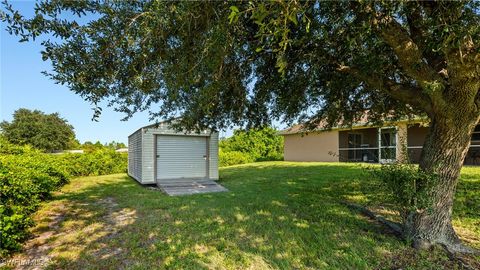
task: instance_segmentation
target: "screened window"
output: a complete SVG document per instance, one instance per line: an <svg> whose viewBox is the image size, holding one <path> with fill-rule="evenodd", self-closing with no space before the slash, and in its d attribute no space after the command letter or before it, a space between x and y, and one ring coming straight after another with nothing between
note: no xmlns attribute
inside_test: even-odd
<svg viewBox="0 0 480 270"><path fill-rule="evenodd" d="M361 146L362 142L362 135L358 133L349 133L348 136L348 147L351 148L358 148ZM361 159L361 152L358 150L348 150L348 159L351 161L360 161Z"/></svg>
<svg viewBox="0 0 480 270"><path fill-rule="evenodd" d="M357 148L361 146L362 142L362 135L358 133L349 133L348 136L348 147L351 148Z"/></svg>
<svg viewBox="0 0 480 270"><path fill-rule="evenodd" d="M471 140L474 141L480 141L480 125L477 125L475 128L473 134L472 132L472 136Z"/></svg>
<svg viewBox="0 0 480 270"><path fill-rule="evenodd" d="M396 129L394 128L382 128L380 131L380 160L388 161L392 161L396 159Z"/></svg>

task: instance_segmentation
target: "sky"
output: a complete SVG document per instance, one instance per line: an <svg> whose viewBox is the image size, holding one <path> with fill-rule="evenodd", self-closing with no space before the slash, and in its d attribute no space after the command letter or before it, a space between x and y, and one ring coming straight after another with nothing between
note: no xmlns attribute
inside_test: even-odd
<svg viewBox="0 0 480 270"><path fill-rule="evenodd" d="M6 25L1 22L0 39L1 46L0 53L0 121L11 121L13 112L20 108L37 109L47 113L53 113L57 112L70 123L74 126L76 135L80 142L90 141L94 142L99 141L103 143L114 141L127 143L128 135L132 133L139 128L148 124L148 113L146 112L136 114L127 121L120 121L126 115L114 111L113 108L104 107L98 122L91 121L93 113L91 104L85 101L79 96L70 91L66 86L58 85L40 72L51 70L51 63L42 61L40 53L42 49L41 41L18 43L18 37L9 35L5 29ZM12 5L28 18L33 14L34 1L13 1ZM220 137L227 137L232 134L232 130L220 131Z"/></svg>

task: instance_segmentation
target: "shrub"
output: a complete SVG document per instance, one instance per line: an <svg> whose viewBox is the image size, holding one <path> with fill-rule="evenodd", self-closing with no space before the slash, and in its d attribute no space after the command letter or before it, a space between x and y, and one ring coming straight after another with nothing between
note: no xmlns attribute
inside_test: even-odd
<svg viewBox="0 0 480 270"><path fill-rule="evenodd" d="M242 152L237 151L233 151L225 152L221 149L219 152L219 160L220 166L229 166L239 164L243 164L253 162L254 160L250 155Z"/></svg>
<svg viewBox="0 0 480 270"><path fill-rule="evenodd" d="M59 155L45 154L28 146L17 146L9 143L0 137L0 246L0 255L19 248L21 243L28 235L28 228L34 225L30 215L38 208L40 202L51 197L52 192L68 182L68 178L76 176L98 175L125 172L127 167L127 153L118 153L110 149L104 149L84 154L63 154Z"/></svg>
<svg viewBox="0 0 480 270"><path fill-rule="evenodd" d="M18 154L16 155L27 153L41 153L40 151L35 149L28 145L22 146L16 145L9 142L5 137L1 136L0 137L0 154L4 155L7 154Z"/></svg>
<svg viewBox="0 0 480 270"><path fill-rule="evenodd" d="M74 154L72 153L60 155L59 158L66 166L71 176L81 176L100 175L126 172L128 159L127 157L127 153L118 153L110 149L103 149L83 154Z"/></svg>
<svg viewBox="0 0 480 270"><path fill-rule="evenodd" d="M233 136L225 139L221 140L219 145L221 150L220 157L220 166L225 166L250 162L259 161L283 160L283 137L277 135L277 131L272 128L269 127L261 129L252 129L247 131L243 130L235 130ZM235 163L237 159L239 163Z"/></svg>
<svg viewBox="0 0 480 270"><path fill-rule="evenodd" d="M377 167L370 168L371 175L373 175L379 181L380 185L386 195L385 198L380 198L386 201L392 203L394 207L400 214L404 222L407 222L410 213L429 210L428 209L431 199L430 193L432 184L436 177L434 174L427 173L419 169L418 166L411 164L405 164L396 163L392 164L388 164Z"/></svg>
<svg viewBox="0 0 480 270"><path fill-rule="evenodd" d="M9 154L0 156L0 200L1 204L0 209L0 253L4 253L7 250L14 250L19 248L20 242L26 238L27 234L27 230L33 223L30 216L37 208L40 202L51 197L51 192L66 183L68 179L68 174L66 170L45 154L42 154L35 151L31 151L27 148L19 155L15 155Z"/></svg>

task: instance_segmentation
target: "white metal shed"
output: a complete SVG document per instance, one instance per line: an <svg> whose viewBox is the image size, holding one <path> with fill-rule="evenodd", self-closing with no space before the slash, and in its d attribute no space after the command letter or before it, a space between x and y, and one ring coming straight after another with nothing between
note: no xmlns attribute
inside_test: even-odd
<svg viewBox="0 0 480 270"><path fill-rule="evenodd" d="M218 180L218 133L207 130L200 133L194 133L178 132L171 128L165 123L160 123L143 127L132 134L128 137L128 174L142 184L157 184L163 182L171 182L176 180L189 179L201 179Z"/></svg>

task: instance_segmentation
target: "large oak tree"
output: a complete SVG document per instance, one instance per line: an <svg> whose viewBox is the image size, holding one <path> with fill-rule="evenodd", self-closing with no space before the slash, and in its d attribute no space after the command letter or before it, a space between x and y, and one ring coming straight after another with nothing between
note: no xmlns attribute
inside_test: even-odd
<svg viewBox="0 0 480 270"><path fill-rule="evenodd" d="M336 1L214 2L108 1L80 1L45 1L36 5L36 17L25 18L6 3L7 12L3 17L10 32L19 35L23 41L45 35L43 58L52 61L53 69L49 76L97 106L105 100L128 117L138 111L149 110L153 118L172 118L182 116L177 124L190 129L209 127L219 129L232 125L261 125L275 119L287 122L305 121L307 129L326 119L329 124L350 123L366 112L372 121L380 121L386 117L396 118L408 115L424 115L430 119L430 132L423 147L420 168L438 176L433 188L430 211L413 211L411 222L405 225L405 231L417 247L427 247L433 244L442 244L454 251L465 251L451 225L452 204L459 174L470 143L471 134L480 117L480 57L479 2L470 1L442 2L405 1L357 2ZM88 24L76 17L90 15Z"/></svg>
<svg viewBox="0 0 480 270"><path fill-rule="evenodd" d="M46 114L38 110L32 110L21 108L14 112L12 122L4 121L0 122L0 134L12 143L20 145L25 145L27 144L47 152L52 152L56 150L63 150L71 148L75 143L75 135L73 126L68 123L68 121L60 117L59 113Z"/></svg>

